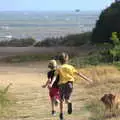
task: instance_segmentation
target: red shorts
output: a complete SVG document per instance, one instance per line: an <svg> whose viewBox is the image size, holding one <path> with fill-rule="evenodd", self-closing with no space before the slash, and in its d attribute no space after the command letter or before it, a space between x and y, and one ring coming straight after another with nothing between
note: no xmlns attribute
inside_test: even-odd
<svg viewBox="0 0 120 120"><path fill-rule="evenodd" d="M49 95L51 99L53 98L57 99L61 99L60 98L59 88L50 88L49 91Z"/></svg>

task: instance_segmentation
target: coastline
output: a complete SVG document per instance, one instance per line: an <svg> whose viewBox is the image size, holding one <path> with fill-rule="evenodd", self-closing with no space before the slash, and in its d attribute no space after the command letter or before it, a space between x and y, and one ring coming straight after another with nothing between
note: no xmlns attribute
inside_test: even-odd
<svg viewBox="0 0 120 120"><path fill-rule="evenodd" d="M79 33L91 31L94 26L99 15L99 13L89 12L78 12L80 13L72 12L5 12L5 14L0 12L1 17L0 20L0 38L1 36L0 40L6 40L5 36L11 36L14 38L22 38L31 37L37 40L42 40L49 37L55 37L66 36L66 35Z"/></svg>

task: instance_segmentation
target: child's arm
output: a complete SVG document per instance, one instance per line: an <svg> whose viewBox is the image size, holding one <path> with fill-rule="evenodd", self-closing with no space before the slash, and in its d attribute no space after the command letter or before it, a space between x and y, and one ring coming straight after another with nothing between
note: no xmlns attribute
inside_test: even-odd
<svg viewBox="0 0 120 120"><path fill-rule="evenodd" d="M58 71L57 69L54 73L54 75L52 79L50 85L49 83L48 87L51 88L56 80L56 79L58 75Z"/></svg>
<svg viewBox="0 0 120 120"><path fill-rule="evenodd" d="M54 75L53 79L52 80L52 81L48 86L51 88L55 81L56 81L57 75Z"/></svg>
<svg viewBox="0 0 120 120"><path fill-rule="evenodd" d="M76 72L78 76L82 77L82 78L91 83L92 82L94 81L90 79L81 73L77 72Z"/></svg>
<svg viewBox="0 0 120 120"><path fill-rule="evenodd" d="M52 79L48 79L44 85L41 86L44 88L46 88L49 84L51 80Z"/></svg>

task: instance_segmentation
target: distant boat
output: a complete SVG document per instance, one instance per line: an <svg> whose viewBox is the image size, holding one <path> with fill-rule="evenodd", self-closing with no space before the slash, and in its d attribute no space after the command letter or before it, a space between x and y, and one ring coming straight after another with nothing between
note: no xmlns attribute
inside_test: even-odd
<svg viewBox="0 0 120 120"><path fill-rule="evenodd" d="M75 12L80 12L80 9L76 9Z"/></svg>

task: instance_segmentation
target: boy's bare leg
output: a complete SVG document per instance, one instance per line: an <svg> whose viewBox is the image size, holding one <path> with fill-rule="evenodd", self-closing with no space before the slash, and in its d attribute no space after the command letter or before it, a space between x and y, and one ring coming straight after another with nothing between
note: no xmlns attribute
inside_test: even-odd
<svg viewBox="0 0 120 120"><path fill-rule="evenodd" d="M59 115L60 119L61 120L63 120L63 100L60 100L60 117Z"/></svg>
<svg viewBox="0 0 120 120"><path fill-rule="evenodd" d="M63 113L63 100L60 100L60 113Z"/></svg>
<svg viewBox="0 0 120 120"><path fill-rule="evenodd" d="M52 99L51 98L51 103L52 111L54 111L54 103Z"/></svg>
<svg viewBox="0 0 120 120"><path fill-rule="evenodd" d="M55 100L51 99L51 103L52 111L52 115L55 115L54 103L54 101Z"/></svg>

